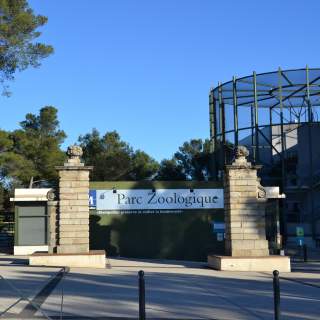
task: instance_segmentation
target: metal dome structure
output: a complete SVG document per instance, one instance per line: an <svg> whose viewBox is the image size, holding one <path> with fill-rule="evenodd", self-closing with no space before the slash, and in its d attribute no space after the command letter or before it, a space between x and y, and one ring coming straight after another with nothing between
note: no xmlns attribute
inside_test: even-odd
<svg viewBox="0 0 320 320"><path fill-rule="evenodd" d="M278 71L258 74L254 73L250 76L239 78L234 77L233 80L219 85L210 91L210 136L212 141L230 141L237 147L242 131L251 130L255 133L254 156L256 161L259 161L259 129L268 126L302 123L318 122L318 113L320 105L320 68L310 68L306 67L305 69L283 70L279 69ZM246 119L250 119L250 123L246 123Z"/></svg>
<svg viewBox="0 0 320 320"><path fill-rule="evenodd" d="M299 153L300 160L296 160L296 181L294 185L295 189L309 189L312 224L316 226L315 220L319 218L319 231L320 229L320 208L318 213L314 204L314 190L318 183L317 176L320 184L320 160L320 143L319 152L315 151L320 134L319 112L320 108L320 68L310 68L306 67L301 69L283 70L258 74L254 71L252 75L239 78L234 77L231 81L219 83L217 87L211 89L209 96L209 110L211 150L213 155L212 170L214 178L219 178L219 171L223 169L224 165L230 163L232 156L232 150L239 145L245 145L249 148L251 161L256 164L264 164L265 178L266 183L272 183L267 180L277 165L280 173L277 178L283 192L288 192L293 189L292 159ZM313 237L317 231L313 225ZM303 167L301 163L307 163Z"/></svg>

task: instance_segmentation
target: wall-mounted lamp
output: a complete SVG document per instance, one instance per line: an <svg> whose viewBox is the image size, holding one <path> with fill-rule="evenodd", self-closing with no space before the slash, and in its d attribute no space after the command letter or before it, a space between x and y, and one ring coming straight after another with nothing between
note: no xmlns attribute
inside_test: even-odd
<svg viewBox="0 0 320 320"><path fill-rule="evenodd" d="M114 194L118 192L117 191L114 187L112 189Z"/></svg>
<svg viewBox="0 0 320 320"><path fill-rule="evenodd" d="M156 191L156 189L154 188L152 188L152 192L155 193Z"/></svg>
<svg viewBox="0 0 320 320"><path fill-rule="evenodd" d="M191 187L190 192L193 193L194 191L193 187L192 189Z"/></svg>

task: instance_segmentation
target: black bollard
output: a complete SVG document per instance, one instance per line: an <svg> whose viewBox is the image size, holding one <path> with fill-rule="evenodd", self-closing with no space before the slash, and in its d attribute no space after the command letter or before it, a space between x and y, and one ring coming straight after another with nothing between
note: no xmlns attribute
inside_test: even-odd
<svg viewBox="0 0 320 320"><path fill-rule="evenodd" d="M273 273L273 281L274 299L274 319L276 320L280 320L280 287L279 276L279 272L278 270L274 270Z"/></svg>
<svg viewBox="0 0 320 320"><path fill-rule="evenodd" d="M145 284L144 275L144 271L140 270L138 273L139 279L139 320L144 320L146 319L145 304Z"/></svg>
<svg viewBox="0 0 320 320"><path fill-rule="evenodd" d="M308 261L307 250L307 246L305 243L303 246L303 256L304 262L307 262Z"/></svg>

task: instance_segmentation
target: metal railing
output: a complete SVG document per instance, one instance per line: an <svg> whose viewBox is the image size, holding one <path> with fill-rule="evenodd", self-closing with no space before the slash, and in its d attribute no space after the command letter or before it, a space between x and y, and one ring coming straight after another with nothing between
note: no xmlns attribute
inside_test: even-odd
<svg viewBox="0 0 320 320"><path fill-rule="evenodd" d="M20 313L16 319L28 317L32 318L36 312L40 312L45 319L52 320L52 318L40 307L44 300L44 293L49 286L56 286L59 282L61 286L61 292L60 315L60 319L63 319L64 287L63 281L66 275L70 269L67 267L63 267L54 275L48 280L47 285L38 292L32 300L13 284L12 281L7 279L0 274L0 278L10 290L12 292L16 294L19 298L15 302L10 305L4 310L0 312L0 318L9 312L13 307L17 305L22 301L28 302L27 304Z"/></svg>

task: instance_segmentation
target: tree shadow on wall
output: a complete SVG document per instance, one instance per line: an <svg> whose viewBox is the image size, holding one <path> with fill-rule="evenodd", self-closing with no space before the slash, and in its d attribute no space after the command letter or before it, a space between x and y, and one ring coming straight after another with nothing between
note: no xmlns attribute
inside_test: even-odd
<svg viewBox="0 0 320 320"><path fill-rule="evenodd" d="M118 235L117 244L119 247L119 251L121 256L133 258L160 258L159 253L161 245L162 226L158 217L146 214L131 214L129 215L122 215L118 218L112 220L110 226Z"/></svg>
<svg viewBox="0 0 320 320"><path fill-rule="evenodd" d="M110 256L118 256L119 254L118 250L116 246L112 245L111 241L111 237L112 227L108 225L100 225L99 222L101 219L101 217L97 215L90 215L89 220L89 227L90 249L96 249L105 250L107 255Z"/></svg>
<svg viewBox="0 0 320 320"><path fill-rule="evenodd" d="M168 259L182 260L205 261L208 253L213 251L217 254L223 253L224 249L223 242L216 242L216 235L213 235L209 221L212 219L211 215L197 213L193 214L186 213L184 214L142 214L122 215L119 219L115 219L111 222L110 228L118 234L117 244L121 256L133 258L145 258Z"/></svg>
<svg viewBox="0 0 320 320"><path fill-rule="evenodd" d="M224 254L224 241L217 241L216 239L217 235L212 233L212 228L208 220L210 220L206 214L201 216L196 216L192 217L189 222L186 226L184 232L183 245L178 252L181 252L181 258L185 260L195 260L204 261L207 259L207 255L213 251L215 255L216 254Z"/></svg>

